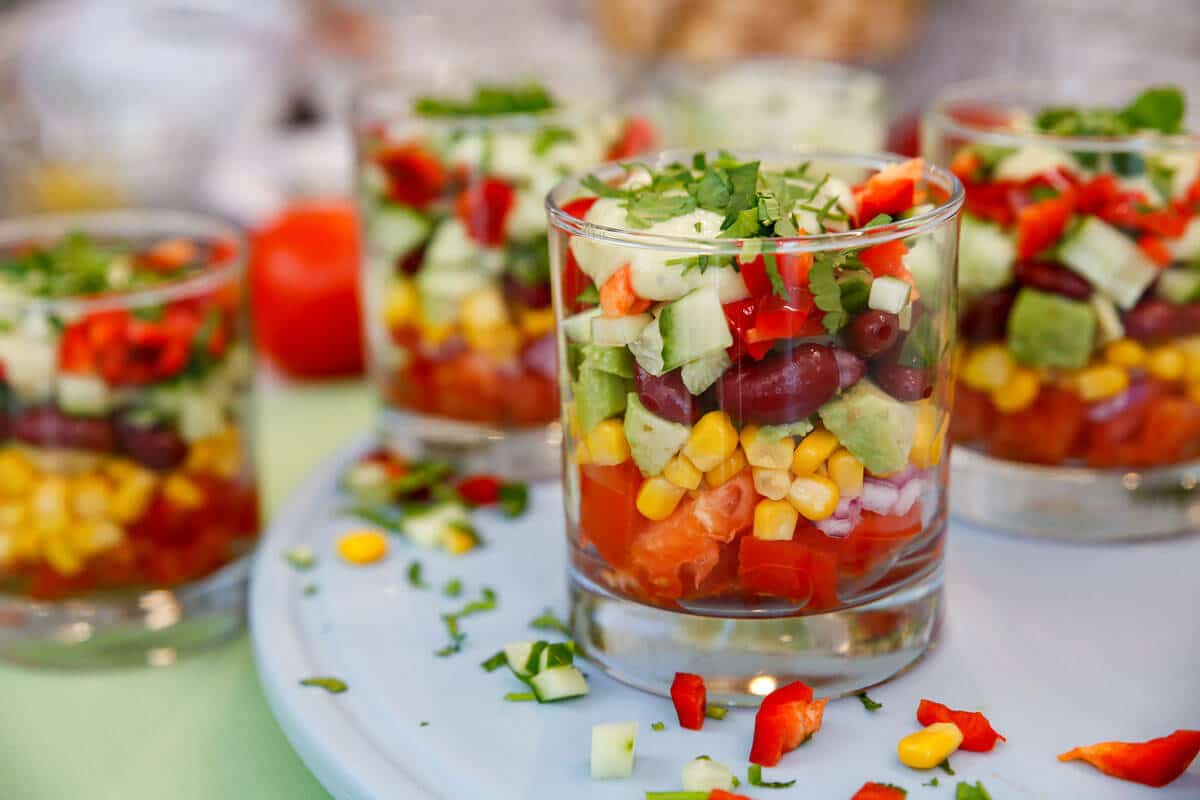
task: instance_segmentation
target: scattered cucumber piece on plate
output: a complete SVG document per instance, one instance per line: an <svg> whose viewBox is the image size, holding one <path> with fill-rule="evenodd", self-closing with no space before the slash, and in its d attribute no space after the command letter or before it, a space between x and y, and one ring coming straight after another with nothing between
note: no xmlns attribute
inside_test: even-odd
<svg viewBox="0 0 1200 800"><path fill-rule="evenodd" d="M658 475L674 455L686 444L691 432L689 426L667 420L646 409L635 392L630 392L627 397L624 429L633 459L644 476Z"/></svg>
<svg viewBox="0 0 1200 800"><path fill-rule="evenodd" d="M1158 268L1131 239L1119 230L1095 217L1088 216L1078 227L1063 238L1058 247L1060 260L1068 267L1089 281L1092 285L1108 294L1123 309L1131 309L1159 273Z"/></svg>
<svg viewBox="0 0 1200 800"><path fill-rule="evenodd" d="M733 364L726 350L718 350L708 355L684 364L681 369L681 377L685 386L692 395L697 396L702 394Z"/></svg>
<svg viewBox="0 0 1200 800"><path fill-rule="evenodd" d="M696 290L664 307L658 319L663 341L662 355L665 369L669 370L717 351L728 349L733 341L716 288L705 287Z"/></svg>
<svg viewBox="0 0 1200 800"><path fill-rule="evenodd" d="M962 218L959 247L958 283L960 291L968 294L981 293L1003 287L1012 281L1013 269L1016 259L1016 245L1012 237L995 224L964 214Z"/></svg>
<svg viewBox="0 0 1200 800"><path fill-rule="evenodd" d="M710 792L715 789L731 791L735 788L734 775L727 765L706 758L696 758L684 765L682 769L682 786L685 791L696 792Z"/></svg>
<svg viewBox="0 0 1200 800"><path fill-rule="evenodd" d="M443 502L422 512L406 516L403 523L405 534L417 545L431 549L440 548L445 537L453 531L456 526L470 526L470 515L465 506L455 502Z"/></svg>
<svg viewBox="0 0 1200 800"><path fill-rule="evenodd" d="M598 316L592 320L591 331L591 340L593 344L615 347L623 347L636 340L642 332L653 320L649 313L638 314L618 317Z"/></svg>
<svg viewBox="0 0 1200 800"><path fill-rule="evenodd" d="M503 650L509 667L516 676L523 679L533 674L530 663L536 642L532 641L510 643L504 646Z"/></svg>
<svg viewBox="0 0 1200 800"><path fill-rule="evenodd" d="M529 678L528 682L539 702L548 703L585 695L589 692L588 684L580 671L574 665L563 665L542 670Z"/></svg>
<svg viewBox="0 0 1200 800"><path fill-rule="evenodd" d="M1008 320L1008 345L1017 361L1033 366L1078 369L1086 365L1092 355L1096 333L1096 317L1090 304L1024 287L1018 294Z"/></svg>
<svg viewBox="0 0 1200 800"><path fill-rule="evenodd" d="M911 293L911 285L895 277L881 276L872 281L868 302L868 308L898 315L908 306Z"/></svg>
<svg viewBox="0 0 1200 800"><path fill-rule="evenodd" d="M596 780L625 778L632 775L634 766L637 729L637 721L599 724L592 727L590 767L591 779Z"/></svg>

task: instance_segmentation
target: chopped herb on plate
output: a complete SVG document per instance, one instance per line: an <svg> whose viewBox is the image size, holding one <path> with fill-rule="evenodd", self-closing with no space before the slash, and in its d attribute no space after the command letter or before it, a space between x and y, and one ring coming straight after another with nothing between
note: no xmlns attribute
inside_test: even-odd
<svg viewBox="0 0 1200 800"><path fill-rule="evenodd" d="M300 681L300 685L308 687L318 687L324 689L332 694L339 694L347 691L348 685L341 679L334 677L310 677Z"/></svg>

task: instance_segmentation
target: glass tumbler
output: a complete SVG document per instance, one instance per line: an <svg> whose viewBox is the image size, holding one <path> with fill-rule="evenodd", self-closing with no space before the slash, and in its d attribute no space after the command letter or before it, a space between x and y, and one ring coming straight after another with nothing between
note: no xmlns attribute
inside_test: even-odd
<svg viewBox="0 0 1200 800"><path fill-rule="evenodd" d="M612 164L559 184L548 197L564 431L564 480L573 637L590 659L622 682L663 694L677 672L697 673L720 702L752 705L778 685L800 678L826 696L854 692L892 676L920 657L934 637L940 612L946 509L946 435L951 394L949 361L955 330L954 276L961 188L949 172L890 156L672 151L642 159L649 166ZM600 287L595 294L575 292L579 282Z"/></svg>
<svg viewBox="0 0 1200 800"><path fill-rule="evenodd" d="M233 636L243 624L248 558L260 529L247 419L252 367L244 314L242 237L226 224L204 216L162 211L118 211L9 218L0 222L0 437L0 637L0 656L29 664L71 667L172 663L181 652Z"/></svg>
<svg viewBox="0 0 1200 800"><path fill-rule="evenodd" d="M450 459L469 472L497 473L513 479L539 479L557 475L559 437L550 282L544 196L565 173L587 169L608 159L630 157L653 144L654 132L647 122L583 102L565 104L550 88L514 77L512 84L497 83L497 76L474 84L462 75L388 76L369 83L359 93L356 110L357 184L365 242L363 294L371 375L382 397L382 431L389 447L403 456Z"/></svg>
<svg viewBox="0 0 1200 800"><path fill-rule="evenodd" d="M1025 535L1089 541L1151 537L1194 529L1200 518L1200 315L1200 136L1174 131L1186 127L1174 90L1141 95L1147 86L1123 81L1060 82L1048 80L977 81L949 89L926 115L922 137L927 158L948 166L965 184L959 275L961 342L952 435L955 447L954 511L972 521ZM1171 133L1145 128L1141 120L1167 127Z"/></svg>

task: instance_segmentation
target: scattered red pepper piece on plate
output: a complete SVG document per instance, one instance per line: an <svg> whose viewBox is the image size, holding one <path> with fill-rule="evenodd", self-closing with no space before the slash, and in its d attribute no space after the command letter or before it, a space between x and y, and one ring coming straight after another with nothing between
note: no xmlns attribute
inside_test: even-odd
<svg viewBox="0 0 1200 800"><path fill-rule="evenodd" d="M935 723L948 722L955 724L963 734L963 741L959 749L974 752L990 752L994 747L997 740L1006 740L1006 738L994 730L988 720L982 713L957 710L951 709L943 704L922 698L917 710L917 721L925 727Z"/></svg>
<svg viewBox="0 0 1200 800"><path fill-rule="evenodd" d="M708 796L707 800L752 800L749 797L719 789L713 789Z"/></svg>
<svg viewBox="0 0 1200 800"><path fill-rule="evenodd" d="M706 688L702 678L698 675L686 673L676 673L670 689L671 695L681 728L692 730L701 730L704 723L706 703Z"/></svg>
<svg viewBox="0 0 1200 800"><path fill-rule="evenodd" d="M485 506L494 504L499 500L501 485L500 479L492 475L480 474L466 477L461 480L456 487L459 494L465 501L475 506Z"/></svg>
<svg viewBox="0 0 1200 800"><path fill-rule="evenodd" d="M873 782L867 782L853 796L850 800L904 800L907 795L907 791L897 786Z"/></svg>
<svg viewBox="0 0 1200 800"><path fill-rule="evenodd" d="M795 749L820 729L827 699L813 700L813 690L801 681L796 681L775 690L764 698L756 715L752 747L749 759L752 763L768 767L776 766L784 753Z"/></svg>
<svg viewBox="0 0 1200 800"><path fill-rule="evenodd" d="M1110 776L1154 787L1166 786L1180 776L1200 753L1200 730L1178 730L1170 735L1138 743L1110 741L1073 749L1058 756L1060 762L1083 760Z"/></svg>

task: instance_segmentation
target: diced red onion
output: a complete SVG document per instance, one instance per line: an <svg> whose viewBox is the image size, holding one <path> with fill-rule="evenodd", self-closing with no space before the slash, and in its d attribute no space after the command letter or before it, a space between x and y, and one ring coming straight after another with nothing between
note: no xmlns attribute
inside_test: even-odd
<svg viewBox="0 0 1200 800"><path fill-rule="evenodd" d="M925 481L918 478L910 481L900 490L892 513L899 515L903 515L908 513L923 492L925 487Z"/></svg>
<svg viewBox="0 0 1200 800"><path fill-rule="evenodd" d="M556 345L553 333L548 333L530 344L522 354L522 362L529 369L551 380L556 379Z"/></svg>
<svg viewBox="0 0 1200 800"><path fill-rule="evenodd" d="M1141 405L1148 398L1149 390L1149 383L1143 380L1134 382L1123 392L1092 404L1088 409L1086 414L1089 421L1100 423L1108 421L1123 413L1131 408Z"/></svg>
<svg viewBox="0 0 1200 800"><path fill-rule="evenodd" d="M829 518L812 523L816 528L826 535L832 538L843 538L849 535L861 520L862 505L860 498L856 497L841 498L833 514Z"/></svg>
<svg viewBox="0 0 1200 800"><path fill-rule="evenodd" d="M900 491L897 487L886 481L875 479L865 479L861 497L862 509L883 515L891 514L899 498Z"/></svg>
<svg viewBox="0 0 1200 800"><path fill-rule="evenodd" d="M844 349L837 348L834 352L839 374L839 389L845 389L855 384L865 375L867 367L866 361L856 354Z"/></svg>

